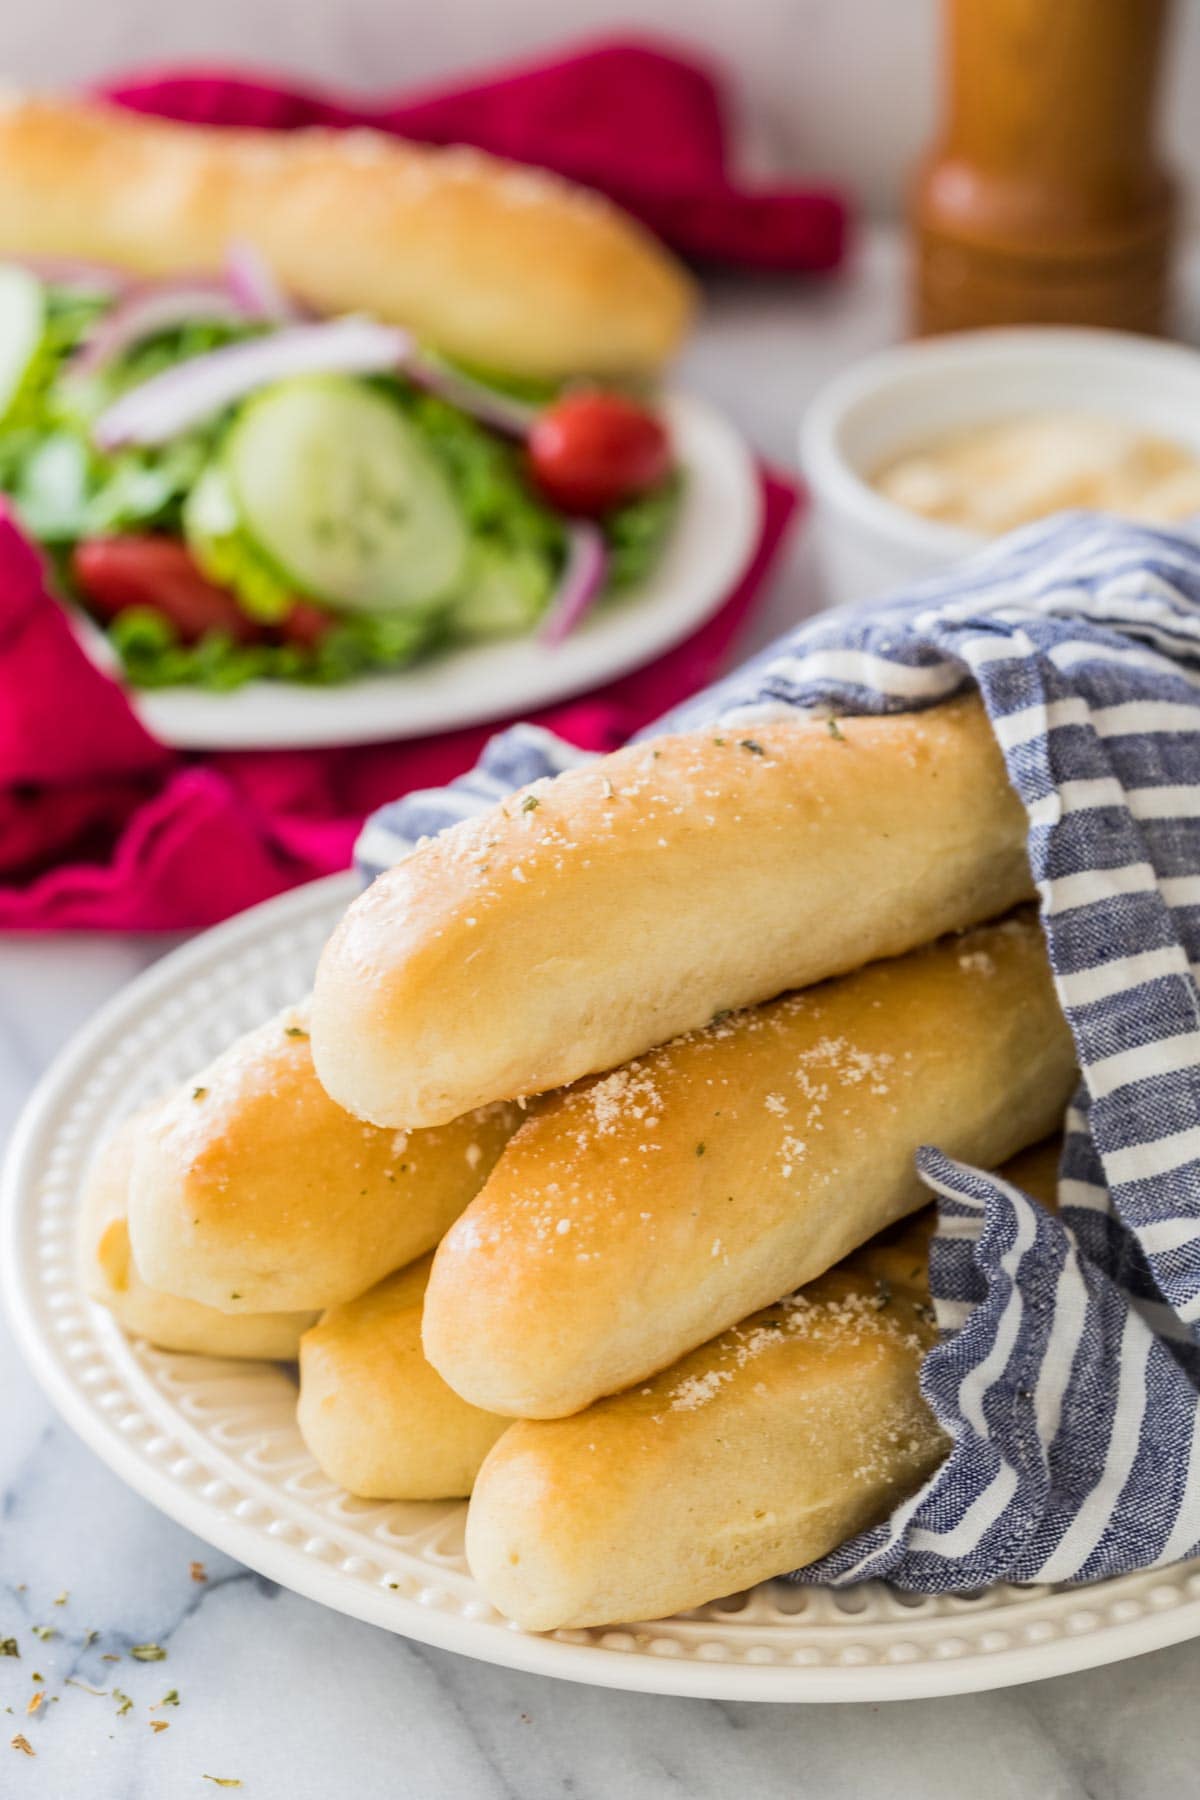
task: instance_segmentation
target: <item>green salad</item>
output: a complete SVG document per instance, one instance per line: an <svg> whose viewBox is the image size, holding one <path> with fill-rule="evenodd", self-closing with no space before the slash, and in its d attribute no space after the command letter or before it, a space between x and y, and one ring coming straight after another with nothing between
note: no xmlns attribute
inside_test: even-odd
<svg viewBox="0 0 1200 1800"><path fill-rule="evenodd" d="M581 384L554 395L449 366L393 328L365 319L314 321L242 304L217 281L129 285L108 271L52 281L13 263L0 267L0 484L23 527L47 552L62 591L105 630L131 683L147 688L181 683L228 690L256 678L335 684L480 640L535 632L556 643L588 610L636 586L660 558L677 510L681 482L662 423L640 400Z"/></svg>

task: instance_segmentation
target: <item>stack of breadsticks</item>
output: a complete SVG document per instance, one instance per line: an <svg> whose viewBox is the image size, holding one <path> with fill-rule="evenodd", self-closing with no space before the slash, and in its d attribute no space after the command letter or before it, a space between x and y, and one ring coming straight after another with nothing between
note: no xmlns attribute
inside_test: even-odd
<svg viewBox="0 0 1200 1800"><path fill-rule="evenodd" d="M806 1564L885 1514L933 1470L948 1448L918 1389L919 1362L936 1335L926 1282L927 1199L913 1159L925 1143L994 1168L1056 1131L1074 1080L1074 1053L1032 911L1023 814L980 706L970 699L900 718L792 721L658 738L535 786L425 844L355 901L324 952L311 1005L270 1022L120 1133L95 1164L82 1239L89 1288L129 1328L163 1345L228 1355L300 1357L300 1429L326 1473L364 1497L471 1497L466 1548L473 1573L498 1609L534 1630L658 1616ZM1053 1152L1022 1156L1013 1177L1049 1198Z"/></svg>

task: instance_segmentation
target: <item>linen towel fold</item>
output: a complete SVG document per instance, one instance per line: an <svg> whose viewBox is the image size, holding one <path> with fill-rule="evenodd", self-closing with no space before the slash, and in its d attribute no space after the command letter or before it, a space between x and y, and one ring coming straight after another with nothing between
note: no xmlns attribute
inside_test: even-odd
<svg viewBox="0 0 1200 1800"><path fill-rule="evenodd" d="M992 546L956 571L895 598L808 623L644 733L706 725L743 726L795 713L885 713L923 708L977 685L1029 820L1029 850L1058 994L1075 1038L1083 1081L1067 1118L1057 1217L996 1176L953 1162L930 1145L918 1159L940 1207L929 1272L941 1337L922 1365L922 1390L954 1444L940 1470L889 1519L798 1574L800 1580L841 1584L876 1576L918 1592L970 1591L994 1582L1074 1582L1168 1563L1200 1549L1200 728L1200 543L1097 515L1072 514L1030 527ZM546 733L519 727L490 744L477 771L443 792L412 795L371 820L359 844L365 876L409 852L416 838L480 810L513 787L571 765L579 755Z"/></svg>

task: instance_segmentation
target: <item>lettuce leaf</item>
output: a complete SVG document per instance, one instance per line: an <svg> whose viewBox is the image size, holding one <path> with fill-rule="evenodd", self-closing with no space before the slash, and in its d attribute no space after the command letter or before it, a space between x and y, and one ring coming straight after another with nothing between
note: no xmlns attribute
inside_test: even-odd
<svg viewBox="0 0 1200 1800"><path fill-rule="evenodd" d="M195 560L211 580L235 593L244 612L260 622L277 622L286 616L295 598L295 587L251 537L242 523L233 490L220 463L210 462L192 488L183 507L182 524L185 538Z"/></svg>
<svg viewBox="0 0 1200 1800"><path fill-rule="evenodd" d="M22 523L38 540L51 546L124 531L180 530L183 502L211 457L220 426L188 434L162 447L126 449L104 456L91 446L92 421L118 393L177 361L258 329L204 321L147 339L93 378L82 379L69 372L67 362L107 303L99 297L51 287L46 290L46 322L42 339L0 428L0 489L12 497Z"/></svg>
<svg viewBox="0 0 1200 1800"><path fill-rule="evenodd" d="M438 615L413 611L400 615L361 615L340 619L316 646L282 643L239 645L222 633L212 633L195 645L182 644L172 623L152 609L128 609L113 621L107 633L121 660L126 679L134 686L150 689L179 685L199 686L214 691L231 691L252 680L284 680L322 686L336 685L372 672L404 668L445 643L445 621Z"/></svg>
<svg viewBox="0 0 1200 1800"><path fill-rule="evenodd" d="M646 578L660 558L679 511L683 485L679 471L674 471L658 487L615 510L602 522L610 556L606 593L614 595L624 592Z"/></svg>

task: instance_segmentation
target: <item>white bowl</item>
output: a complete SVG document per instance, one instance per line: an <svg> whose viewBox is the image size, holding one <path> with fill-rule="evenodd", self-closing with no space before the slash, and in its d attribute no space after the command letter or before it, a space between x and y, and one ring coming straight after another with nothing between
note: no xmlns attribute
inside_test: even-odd
<svg viewBox="0 0 1200 1800"><path fill-rule="evenodd" d="M1124 333L1072 328L1038 327L957 333L893 348L854 365L819 392L805 415L800 438L801 464L813 498L812 521L824 601L830 605L867 598L941 571L986 541L980 534L917 516L875 492L869 480L889 459L949 432L1017 414L1063 410L1125 421L1178 441L1200 455L1200 353L1190 348Z"/></svg>

